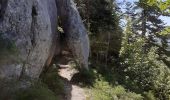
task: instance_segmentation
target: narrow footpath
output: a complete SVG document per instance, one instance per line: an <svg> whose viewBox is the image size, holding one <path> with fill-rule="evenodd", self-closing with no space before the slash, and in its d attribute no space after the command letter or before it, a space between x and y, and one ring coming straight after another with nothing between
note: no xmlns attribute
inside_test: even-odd
<svg viewBox="0 0 170 100"><path fill-rule="evenodd" d="M78 73L76 72L79 72L74 69L70 67L72 66L68 65L59 65L60 67L59 71L59 75L63 78L65 93L64 97L62 98L65 100L86 100L86 98L85 94L84 89L77 85L73 84L72 84L71 80L74 74Z"/></svg>

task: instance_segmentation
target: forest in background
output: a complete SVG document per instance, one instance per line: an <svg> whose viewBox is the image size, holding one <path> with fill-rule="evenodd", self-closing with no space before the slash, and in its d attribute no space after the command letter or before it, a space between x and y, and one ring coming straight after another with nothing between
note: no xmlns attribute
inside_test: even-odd
<svg viewBox="0 0 170 100"><path fill-rule="evenodd" d="M86 100L170 100L170 50L167 48L170 48L169 42L170 38L170 26L167 25L163 18L164 17L170 18L170 0L136 0L132 2L131 0L114 0L74 0L76 6L80 14L84 24L88 32L88 35L90 39L90 47L89 70L82 70L69 50L65 39L64 27L62 27L61 22L63 16L57 16L59 26L57 31L60 34L61 50L60 54L54 57L50 66L46 66L38 79L30 81L30 77L22 76L17 80L6 82L0 81L0 90L1 88L0 98L4 96L7 98L12 96L12 100L66 100L60 98L67 96L67 92L72 93L65 88L70 85L76 85L85 90ZM7 47L10 52L10 57L14 53L14 59L17 59L17 49L13 42L3 39L0 32L0 47L9 44L5 49L1 49L0 56L6 51ZM69 80L61 76L59 70L62 70L60 63L62 62L69 64L65 66L71 66L71 69L76 69L77 73L73 75L72 79ZM32 16L38 19L36 9L33 5L32 12ZM0 61L1 62L6 63L10 60L6 54ZM4 18L2 15L5 9L0 11L0 17ZM76 8L74 14L79 17ZM26 85L30 86L30 87L22 89ZM31 41L34 45L34 37ZM66 18L71 15L71 12L66 12L70 14ZM4 2L6 0L2 0L0 3ZM66 97L70 100L71 100L71 97ZM75 24L76 19L72 22ZM83 26L82 23L77 23L79 24ZM68 11L68 9L61 8ZM20 73L23 74L24 70ZM67 72L62 74L68 74ZM24 62L24 67L26 63Z"/></svg>
<svg viewBox="0 0 170 100"><path fill-rule="evenodd" d="M90 39L91 52L90 53L90 67L91 67L96 80L93 84L94 86L91 90L95 100L155 100L170 100L170 51L167 50L168 46L168 42L170 30L170 27L159 17L170 17L170 8L169 10L170 1L168 0L163 1L151 0L138 0L135 2L131 2L126 0L122 3L118 0L75 0L77 6L81 16L88 31Z"/></svg>

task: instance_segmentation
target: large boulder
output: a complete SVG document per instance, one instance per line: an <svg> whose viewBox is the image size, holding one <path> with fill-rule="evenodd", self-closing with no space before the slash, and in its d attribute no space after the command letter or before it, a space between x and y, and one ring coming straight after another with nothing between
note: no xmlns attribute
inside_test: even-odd
<svg viewBox="0 0 170 100"><path fill-rule="evenodd" d="M4 63L0 65L0 78L19 78L25 76L27 76L33 78L38 78L47 60L52 54L51 52L54 51L50 48L54 48L56 47L52 47L56 45L55 41L57 38L57 10L55 0L3 0L1 3L1 13L0 20L1 18L0 26L0 30L1 38L9 40L12 44L9 45L15 45L16 50L17 54L13 57L7 58L7 63Z"/></svg>
<svg viewBox="0 0 170 100"><path fill-rule="evenodd" d="M76 6L72 0L57 0L58 13L61 20L62 26L65 33L66 39L65 39L68 45L68 46L72 52L74 57L75 57L78 62L79 65L81 69L86 70L88 70L88 66L89 48L89 40L88 35L81 18L77 9L76 10Z"/></svg>
<svg viewBox="0 0 170 100"><path fill-rule="evenodd" d="M72 0L0 0L0 79L18 79L22 78L27 77L34 79L38 78L42 71L44 66L48 66L52 60L53 56L56 52L60 52L60 44L59 40L60 36L57 32L57 25L58 15L59 13L64 30L64 32L68 41L67 43L75 56L79 61L80 64L83 68L88 69L88 60L89 48L88 37L86 31L79 14Z"/></svg>

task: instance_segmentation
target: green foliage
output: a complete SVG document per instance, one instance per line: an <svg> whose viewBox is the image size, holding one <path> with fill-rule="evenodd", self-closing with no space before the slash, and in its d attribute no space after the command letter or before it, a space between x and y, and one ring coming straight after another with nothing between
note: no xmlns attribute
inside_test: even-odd
<svg viewBox="0 0 170 100"><path fill-rule="evenodd" d="M57 94L61 94L64 93L64 84L58 74L58 69L54 67L50 68L43 76L42 78L41 76L42 81L47 85L49 89L53 91L53 92Z"/></svg>
<svg viewBox="0 0 170 100"><path fill-rule="evenodd" d="M170 72L169 68L163 66L159 66L161 67L159 71L160 71L158 75L157 74L157 78L155 82L154 80L154 85L153 90L155 94L155 96L162 100L169 100L170 98Z"/></svg>
<svg viewBox="0 0 170 100"><path fill-rule="evenodd" d="M140 0L132 5L126 7L128 7L132 6L132 8L128 8L131 10L127 10L127 14L127 15L131 16L133 23L132 28L134 33L139 35L143 35L147 40L144 41L147 41L147 45L146 43L147 48L145 49L150 49L150 47L155 46L157 46L159 51L159 55L162 59L164 54L165 56L165 54L167 43L168 28L166 28L166 24L163 20L163 18L159 18L163 16L164 18L165 16L168 17L169 15L170 14L166 12L161 10L158 5L154 4L150 5L152 4L146 3L149 1L147 0ZM151 1L155 2L152 0L151 0ZM132 13L130 14L128 14L128 13Z"/></svg>
<svg viewBox="0 0 170 100"><path fill-rule="evenodd" d="M92 59L91 62L95 67L98 72L97 74L101 73L104 80L96 81L92 90L94 100L112 100L116 98L122 99L118 95L123 95L120 93L128 94L126 95L131 97L131 93L127 93L126 89L131 90L136 93L140 93L146 100L154 100L158 99L163 100L169 100L170 87L169 80L170 72L168 67L162 59L166 46L166 40L169 32L169 28L165 28L163 21L158 17L164 15L168 15L167 9L168 0L160 2L155 0L139 0L139 2L135 3L136 6L131 8L134 10L129 11L128 15L133 18L133 23L129 20L125 31L122 40L122 45L120 53L120 57L121 63L116 70L113 65L111 69L110 65L120 64L115 63L119 59L113 59L113 53L120 50L116 48L120 46L121 38L122 34L121 29L119 26L119 17L115 9L116 5L107 3L113 1L109 0L92 0L88 2L82 2L88 0L76 0L81 2L78 1L79 11L82 12L81 14L87 26L90 24L89 31L90 29L91 47L92 51L91 52ZM127 89L120 86L112 86L118 79L119 84L123 85ZM161 40L162 45L158 45L157 39ZM108 65L107 62L110 56L111 60ZM105 57L109 54L107 61L105 61ZM124 100L128 100L128 98L122 98ZM115 70L115 73L110 71ZM86 9L82 11L83 8L87 8Z"/></svg>
<svg viewBox="0 0 170 100"><path fill-rule="evenodd" d="M165 36L170 35L170 27L166 27L166 28L158 34Z"/></svg>
<svg viewBox="0 0 170 100"><path fill-rule="evenodd" d="M5 80L0 80L0 87L1 91L0 96L0 100L58 100L55 94L50 90L49 89L45 84L40 81L34 80L25 79L23 80L19 80L13 79L9 80L3 79Z"/></svg>
<svg viewBox="0 0 170 100"><path fill-rule="evenodd" d="M156 97L155 97L153 92L151 91L144 93L145 97L146 100L156 100Z"/></svg>
<svg viewBox="0 0 170 100"><path fill-rule="evenodd" d="M48 87L41 83L38 83L34 84L29 88L25 90L21 90L16 93L17 95L16 100L58 100L54 93L50 90L49 91Z"/></svg>
<svg viewBox="0 0 170 100"><path fill-rule="evenodd" d="M85 22L86 25L90 24L90 27L86 27L91 29L89 29L93 34L97 34L101 31L99 30L107 30L116 29L119 23L119 19L114 9L115 5L113 1L115 0L88 0L90 1L84 0L75 0L76 4L77 2L78 9L82 17ZM113 26L115 27L112 27Z"/></svg>
<svg viewBox="0 0 170 100"><path fill-rule="evenodd" d="M127 88L128 88L139 93L143 93L144 91L148 91L152 90L154 94L155 95L152 97L149 93L149 97L151 98L156 97L162 100L168 100L170 95L169 92L170 94L169 88L170 90L170 83L169 85L170 80L169 75L170 77L170 71L163 61L159 59L159 56L156 47L151 47L150 49L146 50L145 43L146 43L145 39L139 36L134 38L133 37L134 35L130 28L131 24L129 20L127 26L127 27L124 34L125 34L122 42L122 48L120 52L120 56L122 60L120 69L122 70L122 74L124 78L123 81L125 85L126 83Z"/></svg>
<svg viewBox="0 0 170 100"><path fill-rule="evenodd" d="M30 80L29 78L25 77L24 80L0 80L0 87L1 89L0 100L60 100L59 98L63 95L65 91L64 90L64 85L61 79L58 74L58 69L55 67L53 67L49 69L47 73L42 75L41 80L37 81L38 80Z"/></svg>
<svg viewBox="0 0 170 100"><path fill-rule="evenodd" d="M105 81L101 78L99 79L101 80L96 80L95 84L94 85L94 89L93 87L91 92L92 94L91 96L92 100L143 100L143 97L139 94L134 93L130 92L127 92L126 89L125 89L121 86L120 85L116 86L113 86L109 85L109 83Z"/></svg>
<svg viewBox="0 0 170 100"><path fill-rule="evenodd" d="M116 0L75 0L76 4L77 2L78 9L85 24L89 32L90 42L92 59L99 59L95 57L97 56L95 55L103 56L101 55L106 55L108 59L112 57L118 56L118 54L120 49L121 41L122 30L120 26L119 25L119 21L120 19L115 9L116 8L116 4L114 1Z"/></svg>
<svg viewBox="0 0 170 100"><path fill-rule="evenodd" d="M159 6L161 10L166 10L170 11L168 8L170 4L170 0L147 0L147 3L150 5L155 5Z"/></svg>

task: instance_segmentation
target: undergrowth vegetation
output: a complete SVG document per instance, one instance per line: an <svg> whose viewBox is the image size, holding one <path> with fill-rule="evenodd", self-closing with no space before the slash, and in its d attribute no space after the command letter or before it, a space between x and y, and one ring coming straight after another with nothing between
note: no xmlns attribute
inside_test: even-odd
<svg viewBox="0 0 170 100"><path fill-rule="evenodd" d="M124 35L122 41L122 46L120 52L119 63L114 62L114 61L106 66L105 63L101 62L96 62L94 63L92 59L93 66L97 65L94 68L95 81L93 81L93 85L90 89L88 93L89 95L89 100L143 100L169 100L170 98L170 72L169 67L165 64L163 60L160 59L158 47L154 46L147 47L147 40L143 37L139 35L137 36L133 33L130 20L128 20L127 26L124 32Z"/></svg>
<svg viewBox="0 0 170 100"><path fill-rule="evenodd" d="M57 95L49 89L49 87L41 81L26 80L18 81L15 80L11 82L12 81L0 80L4 82L0 82L0 90L1 88L0 100L59 100Z"/></svg>
<svg viewBox="0 0 170 100"><path fill-rule="evenodd" d="M48 88L49 87L44 84L39 82L40 83L33 84L32 86L25 90L21 90L17 92L19 93L15 93L17 94L16 99L17 100L59 100L56 96L54 92L53 92Z"/></svg>
<svg viewBox="0 0 170 100"><path fill-rule="evenodd" d="M5 95L4 96L2 92L0 95L0 100L7 100L12 98L12 100L61 100L61 99L64 94L64 84L62 79L58 74L58 68L54 65L55 66L50 66L50 68L42 74L39 80L25 80L27 78L24 78L24 80L18 81L13 81L12 83L6 82L2 84L0 83L1 86L0 87L2 91L3 91ZM13 91L9 93L8 91ZM10 88L7 88L8 87Z"/></svg>
<svg viewBox="0 0 170 100"><path fill-rule="evenodd" d="M114 86L110 85L107 81L105 81L102 79L98 80L96 80L94 86L90 91L91 94L89 94L90 96L89 95L89 100L141 100L144 98L139 94L138 94L131 92L127 91L125 88L120 85Z"/></svg>
<svg viewBox="0 0 170 100"><path fill-rule="evenodd" d="M31 87L25 90L20 91L18 95L17 94L17 99L15 100L60 100L61 95L65 94L64 93L64 85L62 80L58 74L58 68L54 65L49 68L47 72L43 73L39 81L40 82L35 82Z"/></svg>
<svg viewBox="0 0 170 100"><path fill-rule="evenodd" d="M74 74L71 81L58 75L58 68L54 65L47 68L38 81L30 83L27 88L22 87L27 85L12 81L13 83L9 85L0 83L0 89L5 92L0 93L1 100L9 100L10 96L15 98L17 100L61 100L60 96L65 94L64 82L67 81L70 85L74 84L87 90L87 100L170 100L170 51L167 50L168 45L168 40L170 31L170 27L165 26L164 20L159 17L170 16L169 8L170 0L128 0L131 1L137 1L132 4L127 0L123 0L125 4L120 5L114 0L75 0L78 9L85 25L87 29L90 40L90 48L91 46L89 61L89 71L81 69L76 60L68 63L75 69L79 70L79 73ZM18 51L14 41L5 36L5 33L0 33L0 64L7 64L16 59ZM64 35L67 35L62 28L58 30L61 31L61 45L62 47L65 43ZM62 59L65 65L68 61L59 57L54 59L56 64ZM83 45L84 41L82 43L83 35L78 43ZM61 24L61 18L57 21ZM71 56L71 60L76 57ZM13 92L8 94L8 90ZM80 56L86 56L84 53ZM68 55L72 54L68 51ZM125 23L125 26L120 24ZM63 56L61 52L60 56ZM70 93L72 91L66 91Z"/></svg>
<svg viewBox="0 0 170 100"><path fill-rule="evenodd" d="M42 79L42 83L43 82L47 85L50 90L51 90L56 94L63 94L64 92L64 86L63 81L62 81L60 76L58 74L58 68L54 66L52 67L45 73L44 72L44 76L43 74L41 78Z"/></svg>

